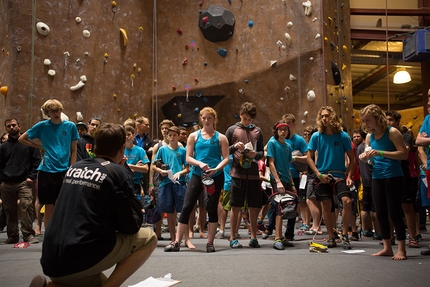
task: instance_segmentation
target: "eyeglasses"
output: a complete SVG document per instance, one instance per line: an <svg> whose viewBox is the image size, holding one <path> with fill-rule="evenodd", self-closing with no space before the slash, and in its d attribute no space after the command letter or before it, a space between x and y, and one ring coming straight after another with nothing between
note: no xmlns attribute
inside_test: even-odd
<svg viewBox="0 0 430 287"><path fill-rule="evenodd" d="M48 112L53 114L58 113L62 112L61 111L61 109L58 109L54 110L49 110Z"/></svg>

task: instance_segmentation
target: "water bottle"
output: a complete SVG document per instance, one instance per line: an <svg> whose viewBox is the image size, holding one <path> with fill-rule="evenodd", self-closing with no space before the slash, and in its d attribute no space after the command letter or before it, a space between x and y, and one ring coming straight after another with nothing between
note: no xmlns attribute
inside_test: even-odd
<svg viewBox="0 0 430 287"><path fill-rule="evenodd" d="M368 159L367 163L371 165L373 165L374 161L373 157L369 159ZM372 150L373 149L369 146L368 145L365 149L365 151L366 153Z"/></svg>

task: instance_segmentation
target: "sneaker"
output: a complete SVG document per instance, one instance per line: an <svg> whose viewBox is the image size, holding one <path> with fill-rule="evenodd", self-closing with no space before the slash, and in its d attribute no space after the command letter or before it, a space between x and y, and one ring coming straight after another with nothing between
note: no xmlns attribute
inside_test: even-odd
<svg viewBox="0 0 430 287"><path fill-rule="evenodd" d="M284 250L284 245L282 243L281 239L276 239L273 245L273 248L279 250Z"/></svg>
<svg viewBox="0 0 430 287"><path fill-rule="evenodd" d="M45 277L43 275L39 274L40 275L36 275L32 280L29 286L32 287L46 287L47 285L47 281Z"/></svg>
<svg viewBox="0 0 430 287"><path fill-rule="evenodd" d="M312 241L308 243L308 244L310 248L310 252L327 252L328 247L321 244L320 244Z"/></svg>
<svg viewBox="0 0 430 287"><path fill-rule="evenodd" d="M4 241L0 242L0 245L10 244L14 244L19 242L19 240L17 239L8 238Z"/></svg>
<svg viewBox="0 0 430 287"><path fill-rule="evenodd" d="M206 245L206 249L207 253L211 253L216 251L215 250L214 246L212 242L208 242Z"/></svg>
<svg viewBox="0 0 430 287"><path fill-rule="evenodd" d="M410 240L409 238L409 245L408 243L409 248L420 248L419 244L417 240L411 238Z"/></svg>
<svg viewBox="0 0 430 287"><path fill-rule="evenodd" d="M341 240L343 244L343 248L348 250L352 248L349 241L348 236L349 235L345 234L341 236Z"/></svg>
<svg viewBox="0 0 430 287"><path fill-rule="evenodd" d="M286 247L294 247L294 244L290 242L284 237L283 236L280 240L283 246Z"/></svg>
<svg viewBox="0 0 430 287"><path fill-rule="evenodd" d="M35 236L31 235L27 237L24 241L30 243L30 244L34 244L39 243L39 241Z"/></svg>
<svg viewBox="0 0 430 287"><path fill-rule="evenodd" d="M328 241L327 239L327 244L325 245L329 248L332 248L337 246L335 237L329 237Z"/></svg>
<svg viewBox="0 0 430 287"><path fill-rule="evenodd" d="M224 231L218 230L215 236L215 238L219 239L223 239L225 238L224 233Z"/></svg>
<svg viewBox="0 0 430 287"><path fill-rule="evenodd" d="M350 239L352 241L358 241L359 239L359 237L358 232L352 232L352 236L351 234Z"/></svg>
<svg viewBox="0 0 430 287"><path fill-rule="evenodd" d="M172 241L171 243L164 248L164 252L170 252L175 251L175 252L180 250L180 247L178 242L176 241Z"/></svg>
<svg viewBox="0 0 430 287"><path fill-rule="evenodd" d="M237 239L234 239L230 241L230 247L234 249L238 249L242 248L242 246L238 241Z"/></svg>
<svg viewBox="0 0 430 287"><path fill-rule="evenodd" d="M302 223L299 227L295 228L303 231L308 231L310 227L307 225L303 223Z"/></svg>
<svg viewBox="0 0 430 287"><path fill-rule="evenodd" d="M265 230L262 234L262 239L266 239L273 233L268 231L269 230Z"/></svg>
<svg viewBox="0 0 430 287"><path fill-rule="evenodd" d="M374 235L374 233L370 230L363 230L362 233L363 236L366 237L373 237Z"/></svg>
<svg viewBox="0 0 430 287"><path fill-rule="evenodd" d="M249 244L248 245L253 248L260 248L260 246L257 239L256 238L252 238L249 242Z"/></svg>
<svg viewBox="0 0 430 287"><path fill-rule="evenodd" d="M380 234L374 233L373 236L373 240L382 240L382 235Z"/></svg>

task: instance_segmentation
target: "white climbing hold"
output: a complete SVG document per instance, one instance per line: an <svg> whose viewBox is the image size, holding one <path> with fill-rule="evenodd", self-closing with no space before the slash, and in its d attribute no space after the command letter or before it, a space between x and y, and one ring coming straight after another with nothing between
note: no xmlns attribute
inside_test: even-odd
<svg viewBox="0 0 430 287"><path fill-rule="evenodd" d="M46 36L50 33L50 29L48 25L42 22L38 22L36 25L36 28L39 33L44 36Z"/></svg>
<svg viewBox="0 0 430 287"><path fill-rule="evenodd" d="M81 23L82 20L81 17L76 17L75 20L77 23Z"/></svg>
<svg viewBox="0 0 430 287"><path fill-rule="evenodd" d="M45 64L43 65L49 66L51 63L50 59L45 59L43 63Z"/></svg>
<svg viewBox="0 0 430 287"><path fill-rule="evenodd" d="M309 90L311 91L308 91L307 96L308 101L312 102L315 101L316 97L315 92L313 90Z"/></svg>
<svg viewBox="0 0 430 287"><path fill-rule="evenodd" d="M276 65L277 63L277 61L270 61L270 67L272 67Z"/></svg>
<svg viewBox="0 0 430 287"><path fill-rule="evenodd" d="M294 75L290 74L289 77L290 80L293 81L297 80L297 79Z"/></svg>
<svg viewBox="0 0 430 287"><path fill-rule="evenodd" d="M287 23L287 27L289 28L293 26L293 23L291 21Z"/></svg>
<svg viewBox="0 0 430 287"><path fill-rule="evenodd" d="M83 30L83 36L87 38L90 37L90 32L87 30Z"/></svg>
<svg viewBox="0 0 430 287"><path fill-rule="evenodd" d="M290 33L285 33L286 44L287 44L290 48L292 44L292 40L290 35L288 34Z"/></svg>
<svg viewBox="0 0 430 287"><path fill-rule="evenodd" d="M49 75L53 77L54 75L55 77L56 71L52 69L51 69L49 69L48 72Z"/></svg>
<svg viewBox="0 0 430 287"><path fill-rule="evenodd" d="M318 39L322 36L319 34L320 33L316 34L315 39Z"/></svg>
<svg viewBox="0 0 430 287"><path fill-rule="evenodd" d="M302 4L305 10L305 14L306 16L310 16L312 13L312 5L310 1L309 0L305 2L302 2Z"/></svg>
<svg viewBox="0 0 430 287"><path fill-rule="evenodd" d="M86 83L87 79L85 75L84 75L80 77L80 81L75 86L71 86L70 89L71 91L75 91L84 87L85 85L85 81Z"/></svg>

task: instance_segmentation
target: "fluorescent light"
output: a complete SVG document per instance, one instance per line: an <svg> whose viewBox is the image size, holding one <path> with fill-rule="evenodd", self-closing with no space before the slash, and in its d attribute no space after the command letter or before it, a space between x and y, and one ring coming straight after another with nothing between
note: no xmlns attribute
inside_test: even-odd
<svg viewBox="0 0 430 287"><path fill-rule="evenodd" d="M402 84L410 82L411 80L410 74L405 70L401 70L395 73L397 74L394 75L393 82L395 84Z"/></svg>

